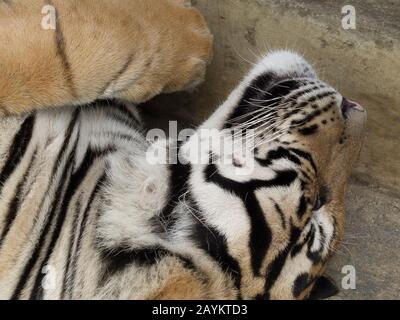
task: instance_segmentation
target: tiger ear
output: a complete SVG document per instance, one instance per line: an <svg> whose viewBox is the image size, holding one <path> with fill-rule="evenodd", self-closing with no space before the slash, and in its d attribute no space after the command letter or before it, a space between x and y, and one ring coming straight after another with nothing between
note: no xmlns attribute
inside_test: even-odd
<svg viewBox="0 0 400 320"><path fill-rule="evenodd" d="M323 275L316 280L308 299L311 300L319 300L326 299L333 296L337 295L339 292L339 290L333 279L324 275Z"/></svg>

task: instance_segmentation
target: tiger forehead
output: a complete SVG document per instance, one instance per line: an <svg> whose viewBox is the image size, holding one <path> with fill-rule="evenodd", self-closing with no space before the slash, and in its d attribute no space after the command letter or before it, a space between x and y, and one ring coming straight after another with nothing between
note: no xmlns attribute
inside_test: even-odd
<svg viewBox="0 0 400 320"><path fill-rule="evenodd" d="M321 111L319 105L320 101L326 98L330 98L334 101L340 95L331 87L318 79L310 78L289 78L283 78L279 78L275 73L265 73L255 78L248 84L241 97L237 106L233 111L224 126L226 128L231 128L236 124L250 119L254 119L256 114L260 116L267 114L277 120L279 119L284 120L288 119L305 111L306 108L311 106L315 111L314 115L318 116ZM275 126L283 125L287 127L287 123L282 123L278 121ZM292 123L292 126L297 125L308 119L303 119L297 123ZM327 107L331 108L333 104Z"/></svg>
<svg viewBox="0 0 400 320"><path fill-rule="evenodd" d="M288 94L293 92L299 89L315 90L319 89L328 88L332 89L331 86L316 78L293 77L289 74L285 77L279 76L272 72L262 74L254 78L248 86L247 91L255 90L253 92L259 95L265 94L270 95L275 95L279 96L284 97ZM302 94L300 91L299 96ZM281 92L278 90L281 89Z"/></svg>
<svg viewBox="0 0 400 320"><path fill-rule="evenodd" d="M282 109L295 108L296 112L302 111L301 109L311 105L314 109L318 109L318 103L325 98L331 98L334 102L340 95L335 89L318 79L302 78L289 78L279 79L275 74L266 73L254 79L246 89L243 95L240 105L242 106L248 104L250 101L261 106L266 106L268 105L272 107L278 105L286 107ZM285 119L295 114L295 112L284 114Z"/></svg>

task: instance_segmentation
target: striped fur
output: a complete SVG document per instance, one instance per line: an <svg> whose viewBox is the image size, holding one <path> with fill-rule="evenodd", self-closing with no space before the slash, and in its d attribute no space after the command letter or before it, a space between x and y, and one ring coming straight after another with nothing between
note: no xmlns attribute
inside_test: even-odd
<svg viewBox="0 0 400 320"><path fill-rule="evenodd" d="M230 162L201 164L188 160L186 164L152 165L146 160L147 143L135 107L115 101L99 101L88 105L1 119L0 156L0 299L299 299L322 296L317 289L327 261L343 235L345 184L360 149L366 113L353 107L342 114L344 101L340 94L317 78L313 70L301 57L289 52L277 52L268 55L255 67L229 97L199 129L214 128L220 129L229 128L225 135L238 128L255 129L254 170L248 175L237 174L248 165L232 154ZM194 136L178 150L184 158L195 145ZM223 158L218 150L208 149L204 153ZM54 286L47 287L52 278Z"/></svg>
<svg viewBox="0 0 400 320"><path fill-rule="evenodd" d="M0 42L2 46L0 53L0 115L15 114L38 109L58 107L71 104L80 105L93 102L97 99L107 99L118 98L140 103L149 99L158 94L192 88L203 80L205 73L205 67L211 56L212 37L203 18L197 10L185 4L185 0L102 0L92 1L70 0L14 0L0 2Z"/></svg>

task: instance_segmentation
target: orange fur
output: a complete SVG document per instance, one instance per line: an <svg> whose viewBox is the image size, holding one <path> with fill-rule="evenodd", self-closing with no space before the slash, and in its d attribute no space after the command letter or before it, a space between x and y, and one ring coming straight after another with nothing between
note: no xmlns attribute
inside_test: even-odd
<svg viewBox="0 0 400 320"><path fill-rule="evenodd" d="M70 104L84 104L99 98L119 98L138 103L145 101L160 93L176 91L195 85L204 78L206 64L210 58L212 38L202 17L198 11L187 6L184 0L98 0L94 1L76 0L29 0L15 0L11 2L0 2L0 100L0 114L18 113L42 108L55 107ZM48 3L56 9L56 20L55 29L45 30L42 26L42 21L47 19L47 13L42 13L42 9Z"/></svg>

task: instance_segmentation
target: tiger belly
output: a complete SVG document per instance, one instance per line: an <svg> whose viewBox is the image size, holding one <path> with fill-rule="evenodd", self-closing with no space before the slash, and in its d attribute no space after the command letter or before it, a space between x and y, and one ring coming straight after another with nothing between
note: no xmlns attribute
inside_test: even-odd
<svg viewBox="0 0 400 320"><path fill-rule="evenodd" d="M105 193L103 187L113 185L110 167L131 161L145 149L145 140L137 130L138 120L133 112L125 106L117 104L112 107L102 101L83 109L66 109L59 112L42 112L17 118L5 118L0 123L0 128L3 133L0 139L0 299L63 299L92 298L101 293L101 287L108 284L108 266L104 264L100 248L101 244L97 234L98 222L104 213Z"/></svg>

